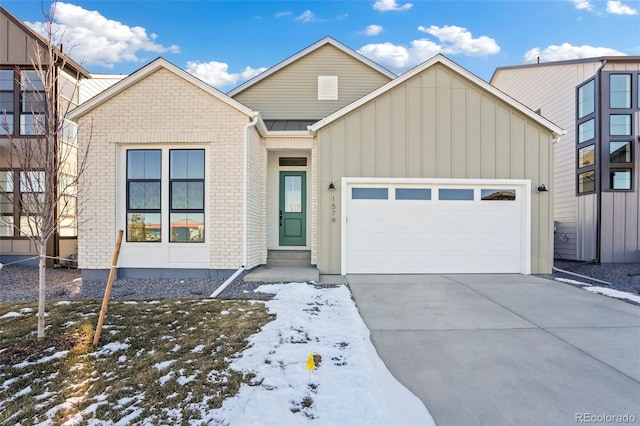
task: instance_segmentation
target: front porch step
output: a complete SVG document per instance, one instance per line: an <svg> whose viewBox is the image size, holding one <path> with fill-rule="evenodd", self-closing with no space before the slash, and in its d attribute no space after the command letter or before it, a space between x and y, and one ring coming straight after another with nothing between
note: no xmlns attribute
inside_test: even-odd
<svg viewBox="0 0 640 426"><path fill-rule="evenodd" d="M307 268L311 267L311 254L310 250L269 250L267 258L267 267L272 268L282 267L291 268Z"/></svg>
<svg viewBox="0 0 640 426"><path fill-rule="evenodd" d="M319 282L319 272L317 268L309 266L305 267L260 267L246 274L243 279L246 282L311 282L309 281Z"/></svg>

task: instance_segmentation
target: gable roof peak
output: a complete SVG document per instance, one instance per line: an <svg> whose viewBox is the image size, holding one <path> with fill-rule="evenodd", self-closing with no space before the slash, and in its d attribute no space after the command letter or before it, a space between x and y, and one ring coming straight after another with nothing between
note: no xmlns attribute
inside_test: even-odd
<svg viewBox="0 0 640 426"><path fill-rule="evenodd" d="M269 68L263 72L233 89L226 93L228 96L232 97L238 94L282 69L317 50L323 46L330 45L338 49L357 60L391 79L397 78L397 75L333 38L329 36L325 37L310 45L284 60Z"/></svg>
<svg viewBox="0 0 640 426"><path fill-rule="evenodd" d="M175 65L162 57L158 57L133 73L119 81L73 110L69 112L69 118L74 120L84 115L150 75L161 69L165 69L180 77L190 83L251 118L254 118L260 114L253 110L233 99L191 74Z"/></svg>
<svg viewBox="0 0 640 426"><path fill-rule="evenodd" d="M308 126L308 130L313 134L327 125L335 121L368 102L387 92L426 70L437 64L441 64L458 75L466 79L505 102L531 119L552 131L555 135L560 136L566 133L565 131L550 121L536 113L532 110L461 66L441 53L438 53L420 64L411 69L365 96L335 112L310 126Z"/></svg>
<svg viewBox="0 0 640 426"><path fill-rule="evenodd" d="M4 15L11 22L35 40L39 45L45 49L48 49L49 42L47 39L14 15L7 9L4 6L0 5L0 15ZM85 68L56 46L52 45L53 50L59 63L63 64L74 72L77 72L81 78L86 78L90 77L90 73Z"/></svg>

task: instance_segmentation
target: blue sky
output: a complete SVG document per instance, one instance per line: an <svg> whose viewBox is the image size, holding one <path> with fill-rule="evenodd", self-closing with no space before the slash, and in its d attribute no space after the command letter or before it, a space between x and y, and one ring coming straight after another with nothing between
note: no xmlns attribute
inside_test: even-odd
<svg viewBox="0 0 640 426"><path fill-rule="evenodd" d="M55 12L55 21L69 54L92 73L129 74L159 56L189 71L221 90L227 91L263 70L274 65L326 36L330 36L394 72L400 74L437 53L443 54L485 80L489 80L496 67L535 62L539 56L542 62L608 55L640 55L640 0L545 0L443 1L421 0L293 1L239 1L185 0L73 1L58 2ZM36 0L0 0L0 5L39 31L44 20L42 6L48 10L52 2Z"/></svg>

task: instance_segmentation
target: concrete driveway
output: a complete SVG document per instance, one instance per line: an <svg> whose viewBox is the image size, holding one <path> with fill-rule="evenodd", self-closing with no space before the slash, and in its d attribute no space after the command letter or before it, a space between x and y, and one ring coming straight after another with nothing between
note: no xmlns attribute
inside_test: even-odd
<svg viewBox="0 0 640 426"><path fill-rule="evenodd" d="M564 284L532 276L513 275L349 275L347 279L358 308L371 333L371 338L380 356L394 376L424 402L438 425L569 425L593 423L640 423L640 307L592 293Z"/></svg>

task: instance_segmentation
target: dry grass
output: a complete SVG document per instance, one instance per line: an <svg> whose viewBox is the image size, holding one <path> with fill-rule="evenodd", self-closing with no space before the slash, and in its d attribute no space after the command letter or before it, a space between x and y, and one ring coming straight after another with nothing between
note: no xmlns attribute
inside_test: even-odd
<svg viewBox="0 0 640 426"><path fill-rule="evenodd" d="M91 344L100 307L100 301L50 302L47 307L47 339L40 341L34 338L36 305L32 303L0 304L0 424L36 423L48 420L60 424L70 420L81 423L91 419L116 421L126 419L130 424L144 419L153 424L174 424L197 420L210 409L220 407L224 400L236 394L242 383L249 383L251 377L229 368L229 362L247 347L248 338L271 319L263 303L243 300L167 299L155 301L111 301L98 348L94 350Z"/></svg>

